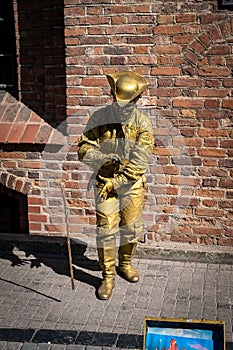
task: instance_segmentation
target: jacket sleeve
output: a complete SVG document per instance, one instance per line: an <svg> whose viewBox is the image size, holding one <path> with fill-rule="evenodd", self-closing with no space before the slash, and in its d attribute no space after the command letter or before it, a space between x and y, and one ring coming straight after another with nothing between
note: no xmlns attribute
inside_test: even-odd
<svg viewBox="0 0 233 350"><path fill-rule="evenodd" d="M120 174L114 177L113 182L114 188L116 189L121 186L130 182L134 182L138 181L141 177L147 170L150 156L151 156L153 148L153 131L152 126L150 122L147 118L143 118L140 124L136 141L134 146L130 153L128 162L125 165Z"/></svg>
<svg viewBox="0 0 233 350"><path fill-rule="evenodd" d="M95 171L100 168L100 162L101 164L105 155L99 150L100 146L99 145L99 127L95 122L94 117L91 117L81 137L81 139L79 143L78 144L78 156L80 161L87 165Z"/></svg>

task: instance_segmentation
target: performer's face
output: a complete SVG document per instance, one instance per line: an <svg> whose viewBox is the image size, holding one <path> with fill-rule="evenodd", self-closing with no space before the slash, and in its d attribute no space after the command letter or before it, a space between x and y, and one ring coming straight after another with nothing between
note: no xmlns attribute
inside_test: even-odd
<svg viewBox="0 0 233 350"><path fill-rule="evenodd" d="M135 102L134 101L130 102L124 106L120 106L115 100L113 103L114 112L115 110L117 117L121 123L127 120L130 116L135 106Z"/></svg>

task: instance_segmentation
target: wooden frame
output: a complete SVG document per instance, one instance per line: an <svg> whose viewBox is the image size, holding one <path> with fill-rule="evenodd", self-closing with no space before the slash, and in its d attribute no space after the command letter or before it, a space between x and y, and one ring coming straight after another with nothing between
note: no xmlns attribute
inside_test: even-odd
<svg viewBox="0 0 233 350"><path fill-rule="evenodd" d="M199 320L177 319L161 318L145 317L144 322L144 327L143 350L226 350L225 339L225 321L207 321Z"/></svg>

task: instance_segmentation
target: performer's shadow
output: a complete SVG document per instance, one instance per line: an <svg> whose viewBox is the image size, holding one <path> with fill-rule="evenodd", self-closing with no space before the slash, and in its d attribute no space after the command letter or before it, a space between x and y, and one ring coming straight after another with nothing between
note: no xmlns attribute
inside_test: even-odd
<svg viewBox="0 0 233 350"><path fill-rule="evenodd" d="M66 240L65 238L59 237L55 243L50 244L46 242L46 238L37 241L33 240L30 243L30 240L22 241L24 240L5 240L1 243L0 258L8 259L13 267L22 265L29 264L31 268L40 268L42 264L51 268L56 273L60 275L70 276L70 270ZM97 290L101 282L101 278L95 275L86 271L91 271L95 272L100 270L99 264L97 260L91 259L86 256L87 245L83 242L76 240L71 240L72 261L73 265L74 280L91 285ZM25 254L25 258L21 257L21 254L17 254L13 251L16 250L23 251Z"/></svg>

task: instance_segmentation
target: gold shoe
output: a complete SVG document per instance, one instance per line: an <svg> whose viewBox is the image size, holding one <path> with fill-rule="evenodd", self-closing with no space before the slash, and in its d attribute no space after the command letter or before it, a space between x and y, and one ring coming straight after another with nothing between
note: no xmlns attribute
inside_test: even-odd
<svg viewBox="0 0 233 350"><path fill-rule="evenodd" d="M111 276L107 277L105 277L102 282L98 290L98 297L102 300L107 300L111 297L112 291L115 285L115 277Z"/></svg>
<svg viewBox="0 0 233 350"><path fill-rule="evenodd" d="M136 250L137 244L138 243L128 243L120 246L118 251L119 261L119 271L122 276L128 281L132 283L135 283L139 281L139 274L137 270L131 265L131 260L132 260Z"/></svg>
<svg viewBox="0 0 233 350"><path fill-rule="evenodd" d="M116 274L115 268L116 254L115 247L108 247L106 248L98 248L98 251L99 261L102 272L103 279L97 293L99 298L103 300L107 300L111 297L112 291L115 285L115 272Z"/></svg>
<svg viewBox="0 0 233 350"><path fill-rule="evenodd" d="M137 270L129 263L127 264L123 264L125 265L119 266L120 275L121 274L122 274L124 278L128 281L132 283L135 283L139 281L139 275Z"/></svg>

